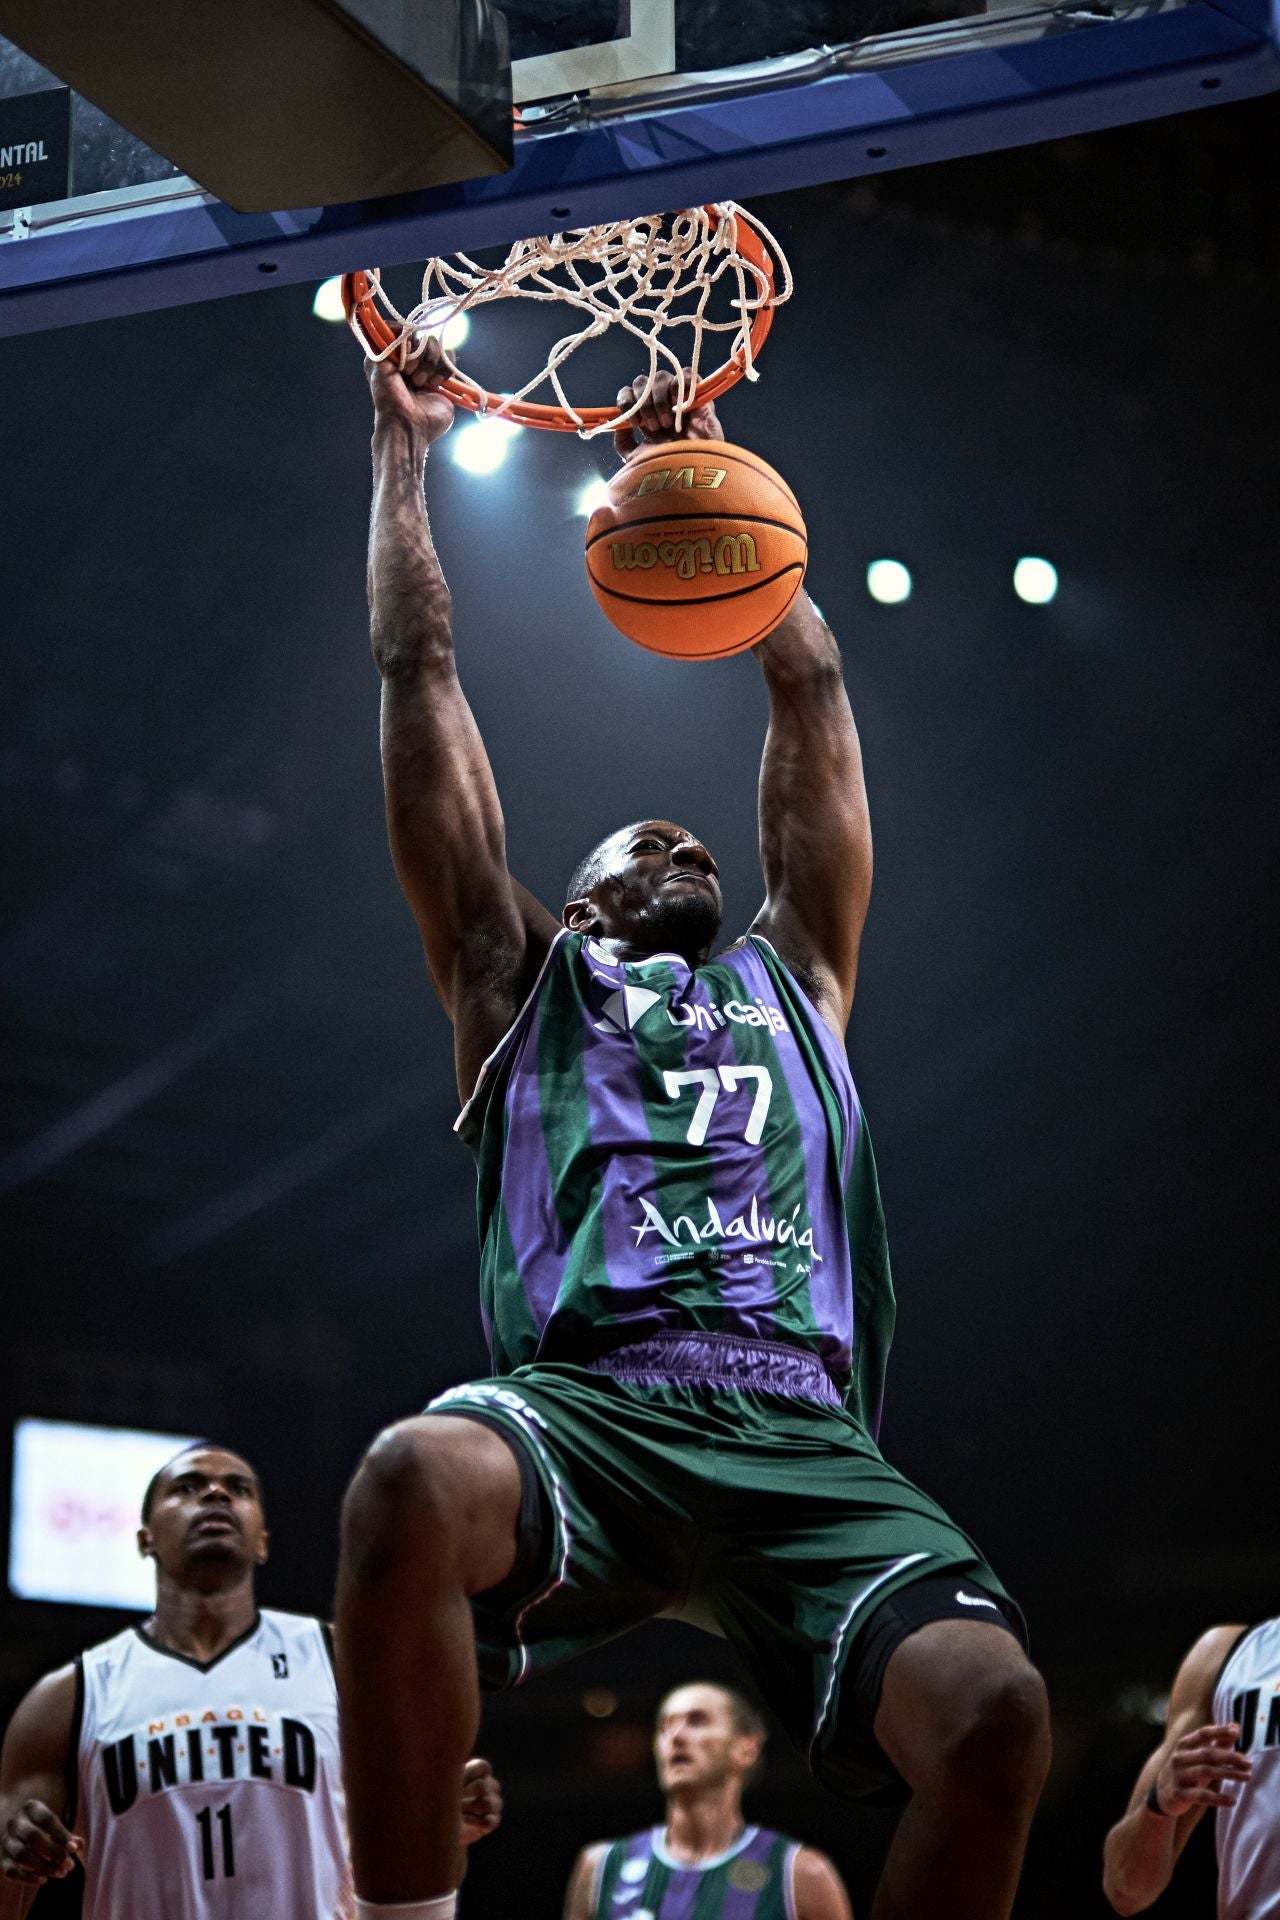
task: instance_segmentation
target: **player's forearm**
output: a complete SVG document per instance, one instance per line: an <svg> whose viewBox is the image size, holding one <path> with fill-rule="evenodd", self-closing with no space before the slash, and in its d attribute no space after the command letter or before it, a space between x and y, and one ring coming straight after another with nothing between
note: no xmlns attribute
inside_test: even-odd
<svg viewBox="0 0 1280 1920"><path fill-rule="evenodd" d="M1121 1915L1132 1915L1147 1909L1167 1887L1173 1873L1178 1820L1154 1814L1142 1804L1130 1810L1108 1835L1104 1847L1103 1891L1114 1910Z"/></svg>
<svg viewBox="0 0 1280 1920"><path fill-rule="evenodd" d="M453 656L450 594L431 537L423 490L426 444L399 421L378 421L373 438L373 493L368 562L368 587L373 655L383 678L434 664L452 666Z"/></svg>
<svg viewBox="0 0 1280 1920"><path fill-rule="evenodd" d="M770 714L760 778L760 818L762 851L769 876L771 854L787 845L820 867L830 856L843 880L848 879L849 841L869 845L861 750L844 681L839 649L824 623L808 601L757 648L770 696Z"/></svg>
<svg viewBox="0 0 1280 1920"><path fill-rule="evenodd" d="M839 648L832 634L806 594L802 590L785 617L753 650L758 658L771 693L793 687L798 683L825 683L831 692L842 683L842 663Z"/></svg>

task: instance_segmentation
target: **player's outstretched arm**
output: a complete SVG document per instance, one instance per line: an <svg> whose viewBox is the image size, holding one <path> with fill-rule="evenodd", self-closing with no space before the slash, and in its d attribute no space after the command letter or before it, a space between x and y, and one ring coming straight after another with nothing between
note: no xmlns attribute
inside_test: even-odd
<svg viewBox="0 0 1280 1920"><path fill-rule="evenodd" d="M0 1764L0 1920L22 1920L46 1880L66 1877L81 1851L81 1841L63 1824L67 1808L66 1785L75 1712L76 1677L73 1665L41 1678L20 1703L6 1732Z"/></svg>
<svg viewBox="0 0 1280 1920"><path fill-rule="evenodd" d="M373 494L368 573L372 648L383 682L381 745L390 841L398 876L419 926L434 987L454 1026L458 1083L464 1097L471 1093L481 1065L517 1013L559 924L508 874L502 811L483 741L458 679L454 654L449 591L432 540L422 485L428 449L452 424L453 405L437 388L450 369L435 341L419 362L402 374L388 364L367 363L374 403Z"/></svg>
<svg viewBox="0 0 1280 1920"><path fill-rule="evenodd" d="M793 1900L795 1920L853 1920L851 1904L846 1890L834 1865L824 1854L810 1847L801 1847L795 1858L793 1886Z"/></svg>
<svg viewBox="0 0 1280 1920"><path fill-rule="evenodd" d="M860 943L871 887L872 845L860 747L845 686L839 646L808 598L802 592L783 622L756 648L770 694L770 716L759 786L760 854L768 897L751 929L768 937L805 984L829 1025L843 1037L852 1004ZM615 435L615 446L624 460L643 445L677 438L673 409L675 377L663 372L635 421ZM724 438L714 406L706 405L689 414L678 433L689 438ZM619 405L629 405L640 392L640 381L618 395Z"/></svg>
<svg viewBox="0 0 1280 1920"><path fill-rule="evenodd" d="M852 1008L861 938L872 884L872 844L860 746L843 677L841 657L834 636L803 592L782 622L755 648L769 691L770 715L759 781L759 837L767 900L752 929L768 937L807 986L828 1024L842 1037Z"/></svg>
<svg viewBox="0 0 1280 1920"><path fill-rule="evenodd" d="M1251 1774L1252 1760L1234 1750L1240 1728L1212 1723L1213 1696L1221 1666L1245 1629L1239 1625L1213 1628L1197 1641L1179 1668L1171 1694L1164 1740L1140 1770L1124 1817L1108 1833L1104 1848L1103 1890L1113 1909L1123 1916L1147 1909L1168 1886L1180 1855L1207 1807L1230 1805ZM1152 1809L1148 1796L1156 1797L1160 1811Z"/></svg>

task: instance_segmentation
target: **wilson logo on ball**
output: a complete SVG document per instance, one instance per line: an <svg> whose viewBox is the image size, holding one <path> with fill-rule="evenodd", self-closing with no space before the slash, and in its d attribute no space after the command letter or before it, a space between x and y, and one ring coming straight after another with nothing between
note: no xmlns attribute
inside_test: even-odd
<svg viewBox="0 0 1280 1920"><path fill-rule="evenodd" d="M713 544L706 536L654 542L610 542L610 553L615 571L648 570L659 564L673 570L679 579L691 580L699 573L724 575L760 572L755 540L749 533L721 535Z"/></svg>

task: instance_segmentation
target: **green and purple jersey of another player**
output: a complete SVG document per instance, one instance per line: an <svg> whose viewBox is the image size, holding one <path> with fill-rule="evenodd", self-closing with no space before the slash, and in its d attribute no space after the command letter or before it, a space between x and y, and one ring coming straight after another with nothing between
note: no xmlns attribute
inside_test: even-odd
<svg viewBox="0 0 1280 1920"><path fill-rule="evenodd" d="M537 1360L588 1364L621 1347L685 1333L770 1343L759 1385L788 1392L784 1348L817 1357L840 1398L875 1433L894 1313L887 1245L873 1153L845 1052L767 940L755 935L695 970L673 953L624 963L584 935L559 935L528 1001L486 1068L456 1125L478 1160L482 1308L496 1373Z"/></svg>
<svg viewBox="0 0 1280 1920"><path fill-rule="evenodd" d="M795 1920L791 1881L798 1845L779 1833L749 1826L733 1847L720 1857L690 1867L671 1858L664 1845L661 1830L644 1831L610 1844L597 1867L590 1920Z"/></svg>

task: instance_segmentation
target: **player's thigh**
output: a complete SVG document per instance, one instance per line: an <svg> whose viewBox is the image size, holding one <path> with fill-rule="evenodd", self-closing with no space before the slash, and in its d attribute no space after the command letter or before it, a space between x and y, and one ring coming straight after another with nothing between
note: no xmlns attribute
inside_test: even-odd
<svg viewBox="0 0 1280 1920"><path fill-rule="evenodd" d="M933 1499L890 1466L861 1427L839 1410L783 1410L759 1438L760 1459L732 1463L745 1495L750 1472L755 1484L730 1514L710 1585L714 1613L763 1695L824 1783L854 1797L903 1791L896 1767L875 1738L873 1727L884 1668L898 1641L934 1615L986 1612L1021 1635L1021 1617L972 1540ZM897 1598L909 1590L931 1597L923 1610ZM954 1599L961 1581L968 1583L969 1606Z"/></svg>

